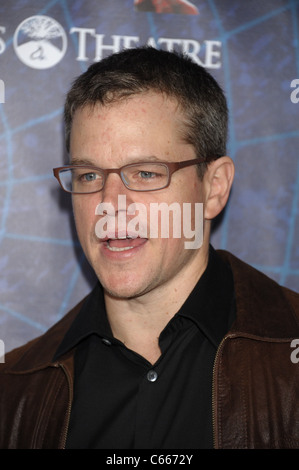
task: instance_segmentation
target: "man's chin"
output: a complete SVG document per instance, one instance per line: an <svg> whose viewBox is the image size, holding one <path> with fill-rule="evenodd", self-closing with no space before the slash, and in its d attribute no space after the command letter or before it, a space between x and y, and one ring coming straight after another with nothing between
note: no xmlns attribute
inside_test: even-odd
<svg viewBox="0 0 299 470"><path fill-rule="evenodd" d="M144 293L139 293L138 290L127 288L117 289L119 288L111 288L104 286L103 285L105 297L106 296L107 296L111 299L120 300L130 300L141 296Z"/></svg>
<svg viewBox="0 0 299 470"><path fill-rule="evenodd" d="M110 297L111 299L126 300L137 298L145 294L150 290L148 285L145 281L143 286L139 278L137 283L136 280L122 279L121 278L114 282L102 280L102 282L100 278L100 283L102 284L104 291L105 295Z"/></svg>

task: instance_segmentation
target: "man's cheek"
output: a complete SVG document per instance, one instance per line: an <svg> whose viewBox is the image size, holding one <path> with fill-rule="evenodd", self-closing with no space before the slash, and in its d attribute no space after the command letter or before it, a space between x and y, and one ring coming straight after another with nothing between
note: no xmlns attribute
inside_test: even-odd
<svg viewBox="0 0 299 470"><path fill-rule="evenodd" d="M96 221L96 219L95 215L90 213L87 208L79 207L74 207L74 215L75 223L78 235L80 239L80 241L87 237L90 232L95 225Z"/></svg>

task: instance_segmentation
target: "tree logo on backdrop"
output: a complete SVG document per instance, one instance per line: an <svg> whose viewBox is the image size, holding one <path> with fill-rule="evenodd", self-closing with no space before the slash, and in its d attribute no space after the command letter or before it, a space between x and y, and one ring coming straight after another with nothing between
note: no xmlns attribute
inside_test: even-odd
<svg viewBox="0 0 299 470"><path fill-rule="evenodd" d="M14 49L19 59L26 65L35 69L46 69L55 66L64 57L67 47L67 37L65 31L59 23L51 17L39 15L30 17L24 20L17 28L14 35Z"/></svg>

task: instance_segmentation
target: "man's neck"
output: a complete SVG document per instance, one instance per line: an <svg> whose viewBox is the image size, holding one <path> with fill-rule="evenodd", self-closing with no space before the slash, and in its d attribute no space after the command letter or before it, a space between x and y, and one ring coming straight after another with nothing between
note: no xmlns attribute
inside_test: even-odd
<svg viewBox="0 0 299 470"><path fill-rule="evenodd" d="M158 342L161 331L165 328L168 323L179 310L197 283L206 268L208 260L208 251L199 266L195 266L184 273L157 288L138 297L126 299L113 297L106 293L104 294L107 314L111 329L115 338L119 339L129 348L146 358L150 363L155 364L161 353Z"/></svg>

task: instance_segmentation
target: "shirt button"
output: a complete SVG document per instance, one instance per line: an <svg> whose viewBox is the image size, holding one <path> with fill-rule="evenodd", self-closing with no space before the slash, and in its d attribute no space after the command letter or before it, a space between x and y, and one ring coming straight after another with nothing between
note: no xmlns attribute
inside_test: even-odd
<svg viewBox="0 0 299 470"><path fill-rule="evenodd" d="M105 345L110 346L111 346L111 341L106 338L102 338L102 341Z"/></svg>
<svg viewBox="0 0 299 470"><path fill-rule="evenodd" d="M147 374L147 380L151 382L155 382L157 379L158 375L156 371L152 370L150 370Z"/></svg>

